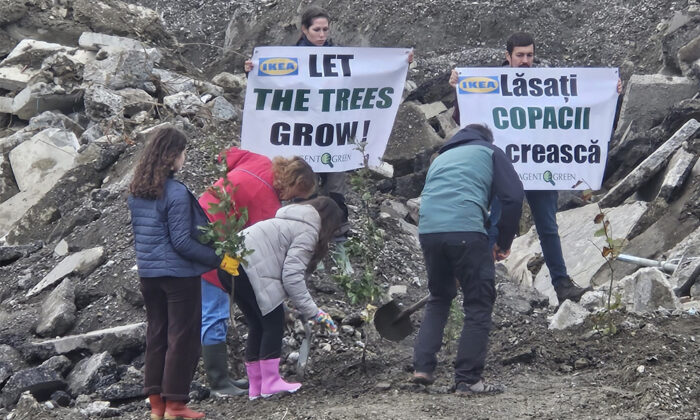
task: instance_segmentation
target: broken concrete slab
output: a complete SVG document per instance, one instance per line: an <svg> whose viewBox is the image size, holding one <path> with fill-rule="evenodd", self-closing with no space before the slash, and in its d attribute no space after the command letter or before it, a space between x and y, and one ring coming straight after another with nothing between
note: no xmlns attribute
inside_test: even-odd
<svg viewBox="0 0 700 420"><path fill-rule="evenodd" d="M245 91L247 86L247 77L243 74L239 74L235 75L227 72L223 72L218 74L212 79L212 83L222 87L226 92L231 94L238 95Z"/></svg>
<svg viewBox="0 0 700 420"><path fill-rule="evenodd" d="M692 119L687 122L677 131L661 146L649 156L622 180L615 185L598 203L603 207L611 207L622 203L631 193L635 191L645 182L659 172L671 156L681 145L684 142L691 138L700 127L700 123L694 119Z"/></svg>
<svg viewBox="0 0 700 420"><path fill-rule="evenodd" d="M36 333L40 336L44 337L53 336L60 336L72 328L76 319L75 288L74 284L69 278L65 278L58 287L52 291L42 304L39 322L36 328Z"/></svg>
<svg viewBox="0 0 700 420"><path fill-rule="evenodd" d="M633 75L627 83L619 118L617 126L619 130L626 130L633 119L632 131L639 132L652 128L660 123L673 105L684 99L693 97L698 91L697 82L685 77L677 77L658 74L651 74L647 75Z"/></svg>
<svg viewBox="0 0 700 420"><path fill-rule="evenodd" d="M44 59L58 52L70 52L75 51L75 48L69 47L64 45L25 38L18 43L17 45L4 60L0 61L0 66L4 67L14 65L19 65L36 69L40 68Z"/></svg>
<svg viewBox="0 0 700 420"><path fill-rule="evenodd" d="M384 212L397 219L403 219L407 216L409 211L407 207L402 203L392 200L387 199L383 201L380 207L380 211Z"/></svg>
<svg viewBox="0 0 700 420"><path fill-rule="evenodd" d="M126 349L141 348L145 343L145 336L146 326L145 322L133 324L88 332L89 333L63 337L30 344L35 350L41 352L46 351L52 354L65 354L77 350L88 350L94 353L99 353L105 351L109 351L114 357Z"/></svg>
<svg viewBox="0 0 700 420"><path fill-rule="evenodd" d="M163 104L178 115L187 116L195 115L204 105L198 96L189 91L183 91L163 98Z"/></svg>
<svg viewBox="0 0 700 420"><path fill-rule="evenodd" d="M149 48L141 42L134 39L100 33L90 32L83 32L80 36L78 43L79 46L84 49L93 51L97 51L107 46L128 49L145 50Z"/></svg>
<svg viewBox="0 0 700 420"><path fill-rule="evenodd" d="M144 111L152 111L158 103L148 93L141 89L129 88L125 88L114 92L122 98L123 110L124 117L130 117Z"/></svg>
<svg viewBox="0 0 700 420"><path fill-rule="evenodd" d="M9 160L4 154L0 154L0 204L19 192L19 188L15 180Z"/></svg>
<svg viewBox="0 0 700 420"><path fill-rule="evenodd" d="M408 101L402 103L399 108L394 126L384 154L383 160L393 165L398 177L416 172L415 163L416 157L420 154L430 154L446 141L435 132L433 127L424 119L422 110L416 102Z"/></svg>
<svg viewBox="0 0 700 420"><path fill-rule="evenodd" d="M369 169L373 173L385 178L389 179L393 178L394 170L392 165L386 162L381 161L378 165L370 165Z"/></svg>
<svg viewBox="0 0 700 420"><path fill-rule="evenodd" d="M53 85L40 82L28 86L21 90L13 99L13 109L12 113L21 119L27 120L36 115L45 111L58 110L64 113L70 113L82 107L82 90L78 89L67 91L62 86Z"/></svg>
<svg viewBox="0 0 700 420"><path fill-rule="evenodd" d="M582 207L557 213L557 220L564 259L570 276L578 284L584 287L588 286L598 271L605 268L606 261L599 252L605 244L605 238L593 236L601 226L593 222L599 211L597 204L590 204ZM528 267L528 263L542 253L538 237L534 225L529 232L514 239L511 249L511 254L503 263L510 275L516 283L528 287L533 287L549 298L550 306L558 303L549 272L545 264L534 278ZM605 210L606 215L613 227L615 238L626 238L646 212L648 204L644 202L636 202Z"/></svg>
<svg viewBox="0 0 700 420"><path fill-rule="evenodd" d="M673 155L665 171L664 178L656 198L664 199L667 203L672 201L686 180L692 169L697 159L696 155L687 151L683 148L679 148Z"/></svg>
<svg viewBox="0 0 700 420"><path fill-rule="evenodd" d="M413 222L417 224L419 220L419 212L421 200L420 196L412 199L407 200L406 205L409 211L409 216Z"/></svg>
<svg viewBox="0 0 700 420"><path fill-rule="evenodd" d="M24 128L29 131L40 131L47 128L62 128L73 132L78 138L85 130L80 124L64 114L50 111L45 111L33 117L29 120L29 124Z"/></svg>
<svg viewBox="0 0 700 420"><path fill-rule="evenodd" d="M10 91L17 91L25 88L31 80L39 71L35 69L27 68L21 65L15 65L13 66L4 66L0 67L0 89L4 89ZM0 112L2 112L2 108L0 106Z"/></svg>
<svg viewBox="0 0 700 420"><path fill-rule="evenodd" d="M103 262L104 258L104 247L96 247L72 254L65 258L36 285L26 293L26 297L31 297L41 292L71 274L75 273L83 275L87 275Z"/></svg>
<svg viewBox="0 0 700 420"><path fill-rule="evenodd" d="M562 303L557 311L550 319L550 323L547 329L554 330L561 330L582 324L590 313L584 307L577 303L567 300Z"/></svg>
<svg viewBox="0 0 700 420"><path fill-rule="evenodd" d="M86 88L84 95L85 111L88 117L94 121L101 121L108 118L122 116L123 112L123 101L122 96L111 90L98 85L93 85Z"/></svg>
<svg viewBox="0 0 700 420"><path fill-rule="evenodd" d="M419 108L423 114L425 119L428 120L448 110L442 101L432 102L433 103L423 104L419 105Z"/></svg>
<svg viewBox="0 0 700 420"><path fill-rule="evenodd" d="M153 91L151 76L153 72L156 57L143 50L134 50L115 47L105 47L100 50L97 58L86 63L84 69L83 80L89 83L100 84L109 89L138 88Z"/></svg>
<svg viewBox="0 0 700 420"><path fill-rule="evenodd" d="M20 370L24 367L24 363L21 354L14 348L8 345L0 344L0 384L2 384L16 372Z"/></svg>
<svg viewBox="0 0 700 420"><path fill-rule="evenodd" d="M29 140L22 143L10 151L9 158L13 173L20 191L25 191L31 189L39 183L57 181L63 174L74 166L79 146L78 140L73 132L56 128L49 128L38 133Z"/></svg>
<svg viewBox="0 0 700 420"><path fill-rule="evenodd" d="M629 312L640 313L645 313L652 312L660 308L664 308L672 311L681 308L680 302L673 292L673 289L666 275L658 269L653 267L645 267L637 271L633 274L622 279L614 288L613 293L617 293L621 294L621 303Z"/></svg>
<svg viewBox="0 0 700 420"><path fill-rule="evenodd" d="M14 99L12 98L6 97L2 96L4 97L0 97L0 114L12 114L14 111Z"/></svg>
<svg viewBox="0 0 700 420"><path fill-rule="evenodd" d="M154 69L152 74L160 80L160 84L163 91L166 95L171 95L182 92L190 92L194 94L198 93L195 83L195 80L187 76L163 69Z"/></svg>
<svg viewBox="0 0 700 420"><path fill-rule="evenodd" d="M118 381L117 370L117 365L113 357L107 352L102 352L81 360L75 366L66 379L68 383L68 390L74 397L83 394L87 395L92 393L99 389L110 385Z"/></svg>

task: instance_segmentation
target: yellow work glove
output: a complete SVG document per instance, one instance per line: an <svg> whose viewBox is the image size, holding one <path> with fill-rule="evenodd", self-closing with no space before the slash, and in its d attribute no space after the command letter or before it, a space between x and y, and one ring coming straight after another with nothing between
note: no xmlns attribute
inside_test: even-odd
<svg viewBox="0 0 700 420"><path fill-rule="evenodd" d="M240 263L238 259L232 257L226 254L222 260L222 261L219 267L228 273L234 276L239 276L238 268Z"/></svg>

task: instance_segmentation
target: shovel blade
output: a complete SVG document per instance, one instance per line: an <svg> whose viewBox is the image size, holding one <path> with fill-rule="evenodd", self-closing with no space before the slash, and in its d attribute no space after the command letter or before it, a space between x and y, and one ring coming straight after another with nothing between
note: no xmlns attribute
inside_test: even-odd
<svg viewBox="0 0 700 420"><path fill-rule="evenodd" d="M392 300L379 308L375 314L374 319L375 328L382 337L391 341L399 342L411 334L414 330L413 326L410 319L410 314L403 314L398 305Z"/></svg>

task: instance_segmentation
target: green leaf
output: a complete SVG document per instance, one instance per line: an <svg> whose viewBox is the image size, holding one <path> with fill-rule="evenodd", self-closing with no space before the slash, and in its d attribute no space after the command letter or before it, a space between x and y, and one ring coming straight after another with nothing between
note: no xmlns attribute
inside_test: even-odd
<svg viewBox="0 0 700 420"><path fill-rule="evenodd" d="M606 235L606 231L605 227L603 227L598 230L594 232L594 237L601 237Z"/></svg>

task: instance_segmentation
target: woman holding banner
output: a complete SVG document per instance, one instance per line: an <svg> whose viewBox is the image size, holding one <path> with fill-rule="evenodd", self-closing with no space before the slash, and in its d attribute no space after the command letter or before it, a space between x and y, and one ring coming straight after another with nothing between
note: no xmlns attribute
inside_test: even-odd
<svg viewBox="0 0 700 420"><path fill-rule="evenodd" d="M301 34L295 45L307 47L318 47L335 46L330 38L330 17L327 11L321 7L312 5L303 12L301 18ZM320 191L323 195L327 195L337 203L343 213L343 222L338 229L335 236L337 241L342 241L346 239L349 230L348 215L348 209L345 203L345 196L348 192L347 187L347 172L329 172L327 173L318 173L321 181L320 186ZM246 60L244 67L247 74L254 68L252 60ZM409 65L413 60L413 52L411 52L408 57Z"/></svg>

